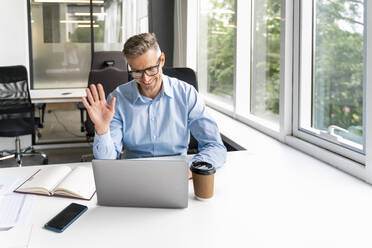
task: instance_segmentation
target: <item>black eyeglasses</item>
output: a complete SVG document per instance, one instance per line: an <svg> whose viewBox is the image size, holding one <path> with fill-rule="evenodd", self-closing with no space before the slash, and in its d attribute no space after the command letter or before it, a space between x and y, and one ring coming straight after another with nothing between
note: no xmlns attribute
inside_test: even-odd
<svg viewBox="0 0 372 248"><path fill-rule="evenodd" d="M158 59L158 64L154 66L149 67L142 70L137 70L129 71L129 72L134 79L138 79L142 78L144 73L148 76L154 76L158 74L159 70L159 68L161 60L161 54Z"/></svg>

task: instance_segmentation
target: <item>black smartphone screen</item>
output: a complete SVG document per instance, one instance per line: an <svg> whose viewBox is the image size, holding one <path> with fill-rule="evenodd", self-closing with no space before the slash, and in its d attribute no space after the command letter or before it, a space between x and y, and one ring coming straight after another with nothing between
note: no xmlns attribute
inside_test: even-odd
<svg viewBox="0 0 372 248"><path fill-rule="evenodd" d="M53 218L46 224L45 223L45 228L49 229L54 231L61 232L64 230L72 223L83 213L87 210L86 206L74 203L72 203L64 209Z"/></svg>

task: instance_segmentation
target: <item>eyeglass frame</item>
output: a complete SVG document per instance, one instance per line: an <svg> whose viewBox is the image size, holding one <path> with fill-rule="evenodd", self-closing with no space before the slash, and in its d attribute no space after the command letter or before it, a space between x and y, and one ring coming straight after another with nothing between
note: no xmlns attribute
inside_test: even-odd
<svg viewBox="0 0 372 248"><path fill-rule="evenodd" d="M161 61L161 54L158 59L158 64L154 66L148 67L144 69L140 70L133 70L129 71L128 69L128 73L135 79L138 79L143 78L144 72L147 76L151 77L156 76L159 72L159 68ZM157 68L157 72L155 74L151 75L150 75L145 71L150 70L154 68ZM141 76L139 77L135 77L134 78L133 73L141 73ZM127 63L127 67L129 70L129 66Z"/></svg>

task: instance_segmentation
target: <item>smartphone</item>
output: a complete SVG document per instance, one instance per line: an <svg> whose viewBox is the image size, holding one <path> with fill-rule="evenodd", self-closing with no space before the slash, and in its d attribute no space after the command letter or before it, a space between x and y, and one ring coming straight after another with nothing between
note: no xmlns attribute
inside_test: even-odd
<svg viewBox="0 0 372 248"><path fill-rule="evenodd" d="M89 208L86 206L75 203L71 203L59 213L48 222L43 227L49 230L61 233L62 232L69 226Z"/></svg>

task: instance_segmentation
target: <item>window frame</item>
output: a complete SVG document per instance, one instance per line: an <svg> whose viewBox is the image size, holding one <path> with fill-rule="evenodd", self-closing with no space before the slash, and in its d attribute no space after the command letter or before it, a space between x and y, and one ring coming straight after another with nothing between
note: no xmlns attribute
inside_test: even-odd
<svg viewBox="0 0 372 248"><path fill-rule="evenodd" d="M332 142L316 135L316 134L300 127L300 110L301 112L300 103L301 80L302 54L302 49L307 49L301 47L302 36L303 29L300 27L303 27L302 8L302 1L296 1L295 11L298 12L296 16L297 19L294 22L296 32L294 33L295 45L295 60L293 65L294 67L294 75L295 79L293 83L294 83L293 99L293 117L294 115L292 126L293 124L293 134L294 136L323 148L334 152L340 155L351 159L361 164L365 164L365 155L359 152L354 150ZM305 25L306 27L310 26L311 30L312 40L314 35L313 18L311 21L311 25ZM311 1L312 7L312 13L311 15L314 19L314 0ZM313 65L311 62L311 68L306 69L311 71L305 75L313 75L312 71L313 69ZM313 42L311 41L311 45L313 48ZM365 115L365 109L363 113Z"/></svg>
<svg viewBox="0 0 372 248"><path fill-rule="evenodd" d="M243 0L237 0L236 6L237 20L236 47L235 54L236 60L235 73L235 96L233 108L228 109L211 98L207 95L203 95L205 101L208 106L256 129L296 149L300 150L325 162L335 167L370 183L372 183L372 130L372 114L368 113L367 109L372 110L372 84L365 83L372 80L372 72L364 71L364 106L363 121L365 140L364 148L366 152L364 155L310 134L299 129L299 110L298 106L299 102L300 64L301 53L300 48L300 21L301 16L300 1L292 0L281 0L281 18L283 22L281 26L280 75L280 97L279 126L272 125L259 118L252 115L244 116L239 113L239 102L238 97L244 97L241 85L242 75L241 61L239 27L240 20L239 13L243 11L245 15L252 11L240 9ZM370 18L366 13L372 13L372 4L365 3L365 11L364 16L365 26L364 30L365 48L364 68L369 68L372 63L372 14ZM197 14L189 8L188 15L193 12L193 26L188 26L188 34L197 39L198 25ZM188 58L186 66L191 66L197 63L197 43L190 42L196 45L192 50L188 44Z"/></svg>
<svg viewBox="0 0 372 248"><path fill-rule="evenodd" d="M366 153L365 158L365 169L364 178L368 183L372 183L372 132L367 131L372 129L372 115L371 111L365 111L364 125L365 127L365 149ZM370 68L372 65L372 19L371 15L366 14L368 13L372 13L372 4L366 4L364 16L366 25L365 30L366 34L365 35L365 68ZM370 70L365 69L364 86L364 98L365 110L372 110L372 87L371 83L366 83L372 81L372 74Z"/></svg>
<svg viewBox="0 0 372 248"><path fill-rule="evenodd" d="M291 49L292 39L292 21L288 22L282 20L293 20L293 5L291 1L281 0L281 16L282 24L280 29L285 35L281 36L281 43L280 54L284 54L288 50L291 54L289 57L281 56L280 63L280 112L284 113L283 115L279 114L279 123L274 123L252 114L242 114L241 109L250 99L250 86L246 87L241 83L242 78L246 78L247 72L249 69L249 86L251 83L252 77L251 73L252 35L251 25L252 21L252 14L249 18L249 45L244 45L250 49L244 49L249 55L250 63L247 68L242 62L247 55L243 56L241 52L237 53L238 49L240 52L244 44L246 44L246 40L240 36L240 30L248 26L246 22L242 21L241 16L246 16L246 13L252 13L252 1L236 0L235 8L236 10L236 23L237 25L235 49L235 74L233 100L233 106L228 106L217 99L218 98L202 90L200 92L204 99L206 104L214 109L230 116L261 131L266 133L280 141L284 141L286 135L291 134L291 118L292 110L291 106L292 98L292 86L284 83L284 82L292 79L292 54ZM199 10L190 13L191 6L195 7L195 5L188 3L188 18L197 22L188 22L188 36L195 37L198 41L199 24L198 16ZM196 64L199 62L197 57L199 45L196 40L196 48L192 49L192 45L188 45L188 53L187 57L196 59ZM186 65L193 68L193 62L188 59ZM249 88L249 96L242 94ZM240 8L242 6L248 6L248 10ZM203 89L203 83L198 88ZM245 25L238 25L243 22ZM197 80L201 81L200 76ZM282 44L286 44L285 48Z"/></svg>

